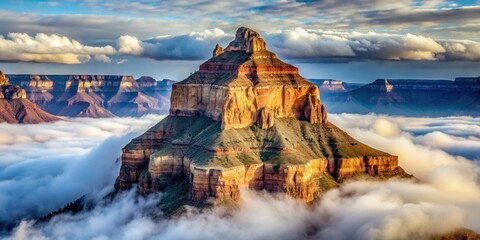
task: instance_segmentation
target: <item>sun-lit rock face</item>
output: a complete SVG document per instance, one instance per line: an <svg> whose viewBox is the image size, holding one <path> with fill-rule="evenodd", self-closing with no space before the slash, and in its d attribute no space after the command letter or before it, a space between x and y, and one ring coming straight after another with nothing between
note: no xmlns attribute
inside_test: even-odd
<svg viewBox="0 0 480 240"><path fill-rule="evenodd" d="M224 49L218 44L216 44L215 49L213 51L213 57L216 57L224 52Z"/></svg>
<svg viewBox="0 0 480 240"><path fill-rule="evenodd" d="M26 91L19 86L15 85L9 83L9 79L0 71L0 123L4 122L11 123L27 123L32 124L36 123L49 122L59 120L59 118L45 112L27 99L26 98Z"/></svg>
<svg viewBox="0 0 480 240"><path fill-rule="evenodd" d="M237 30L235 39L223 50L217 45L211 58L200 66L199 70L183 81L173 85L171 100L170 115L142 135L132 140L123 150L120 172L115 184L116 190L124 190L136 185L141 194L169 189L183 181L188 182L186 192L177 197L200 202L210 200L214 203L220 203L241 198L240 188L283 193L309 203L320 197L324 192L346 180L354 178L374 178L381 179L408 176L398 164L398 157L372 148L353 139L346 133L327 121L326 109L320 101L318 88L300 76L297 68L278 60L274 53L267 51L265 43L255 31L243 27Z"/></svg>
<svg viewBox="0 0 480 240"><path fill-rule="evenodd" d="M244 51L248 53L267 50L266 45L264 41L257 32L251 29L244 27L240 27L236 32L235 39L229 43L225 50L226 51Z"/></svg>
<svg viewBox="0 0 480 240"><path fill-rule="evenodd" d="M10 100L19 99L24 99L26 98L26 94L25 90L20 87L16 85L13 85L9 83L9 79L0 71L0 99L6 99Z"/></svg>
<svg viewBox="0 0 480 240"><path fill-rule="evenodd" d="M0 71L0 86L7 85L9 84L8 78L3 74L4 73Z"/></svg>
<svg viewBox="0 0 480 240"><path fill-rule="evenodd" d="M265 43L258 33L242 26L237 31L235 39L223 50L218 44L214 51L214 56L200 66L199 70L183 81L173 85L171 100L170 114L177 116L187 116L204 115L221 122L224 129L237 128L242 128L254 125L259 120L263 119L260 115L266 107L272 119L294 117L298 119L306 119L313 123L322 123L327 121L325 107L320 102L320 95L317 87L300 76L296 67L285 63L278 59L274 53L268 51ZM272 124L259 124L263 127L267 127Z"/></svg>

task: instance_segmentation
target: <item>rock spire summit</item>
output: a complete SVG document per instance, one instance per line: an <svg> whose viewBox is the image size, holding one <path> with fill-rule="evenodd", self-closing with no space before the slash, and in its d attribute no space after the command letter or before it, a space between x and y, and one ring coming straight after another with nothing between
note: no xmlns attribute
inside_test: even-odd
<svg viewBox="0 0 480 240"><path fill-rule="evenodd" d="M229 43L225 50L226 51L245 51L249 53L265 50L267 50L265 41L261 38L259 33L249 28L245 27L241 27L236 30L235 39Z"/></svg>

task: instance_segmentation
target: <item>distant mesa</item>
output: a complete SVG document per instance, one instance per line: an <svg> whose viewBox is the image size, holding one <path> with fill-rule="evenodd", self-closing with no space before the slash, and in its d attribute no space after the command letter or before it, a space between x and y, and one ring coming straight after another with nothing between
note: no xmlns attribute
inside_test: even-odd
<svg viewBox="0 0 480 240"><path fill-rule="evenodd" d="M406 79L378 79L371 83L346 91L338 91L332 88L320 87L324 102L332 113L359 113L364 114L373 112L374 113L408 116L433 117L460 115L480 116L480 77L462 77L454 79L456 81L446 80Z"/></svg>
<svg viewBox="0 0 480 240"><path fill-rule="evenodd" d="M365 84L353 83L349 83L338 80L332 79L307 79L311 82L314 83L318 87L323 99L324 98L326 94L327 95L338 93L348 92L349 91L354 90L364 85Z"/></svg>
<svg viewBox="0 0 480 240"><path fill-rule="evenodd" d="M244 187L254 190L265 190L271 192L281 192L308 203L317 199L327 190L348 179L409 177L398 164L397 157L370 147L354 139L328 121L326 108L320 101L320 94L317 86L300 76L297 68L278 59L275 54L269 51L263 39L252 29L242 27L237 30L234 40L224 49L216 45L212 58L201 64L198 70L183 81L173 84L169 115L155 126L142 135L134 139L123 149L121 169L114 187L119 191L136 186L141 194L162 191L175 195L164 205L173 208L189 202L212 202L216 204L237 200L241 197L240 188Z"/></svg>
<svg viewBox="0 0 480 240"><path fill-rule="evenodd" d="M16 85L10 84L9 80L0 70L0 122L15 123L24 123L33 124L37 123L50 122L55 121L60 119L44 111L39 108L34 104L26 99L26 91L20 87Z"/></svg>
<svg viewBox="0 0 480 240"><path fill-rule="evenodd" d="M97 118L119 116L139 116L149 113L166 113L170 104L169 99L171 91L171 80L166 80L158 82L154 79L150 77L142 77L136 80L132 76L110 75L42 75L13 74L9 75L10 81L26 89L27 98L49 113L62 116L77 117L88 117Z"/></svg>

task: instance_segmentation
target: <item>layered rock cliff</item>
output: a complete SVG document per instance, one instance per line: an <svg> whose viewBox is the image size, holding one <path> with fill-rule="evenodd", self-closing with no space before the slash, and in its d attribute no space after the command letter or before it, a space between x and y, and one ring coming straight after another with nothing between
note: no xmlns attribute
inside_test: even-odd
<svg viewBox="0 0 480 240"><path fill-rule="evenodd" d="M239 199L241 195L240 188L281 192L308 203L313 201L325 191L347 179L361 177L386 178L396 176L408 176L398 165L397 157L377 150L357 141L327 121L327 115L317 87L300 76L296 68L277 59L274 53L268 51L265 43L257 32L243 27L237 30L236 37L224 50L216 45L212 58L201 65L199 70L183 81L173 85L172 91L170 115L142 135L134 139L123 149L120 173L115 184L116 190L125 190L138 183L138 189L142 194L167 189L181 179L188 182L187 190L188 200L197 202L212 199L216 203Z"/></svg>
<svg viewBox="0 0 480 240"><path fill-rule="evenodd" d="M9 79L0 71L0 122L17 123L36 123L49 122L59 120L59 118L45 112L39 108L33 103L26 99L26 91L20 87L9 83Z"/></svg>
<svg viewBox="0 0 480 240"><path fill-rule="evenodd" d="M139 86L141 92L148 96L153 98L156 100L156 104L161 114L162 113L168 113L170 106L170 97L173 83L175 83L175 81L167 79L164 79L160 81L156 81L153 77L143 76L136 80Z"/></svg>
<svg viewBox="0 0 480 240"><path fill-rule="evenodd" d="M200 65L199 70L183 81L173 85L171 103L170 114L176 116L187 116L204 115L221 122L224 129L248 127L265 117L265 111L272 118L281 118L294 117L300 119L304 118L313 123L326 121L326 113L325 108L319 101L319 92L317 87L300 76L296 67L285 63L278 59L275 54L266 50L266 45L259 34L247 28L238 28L236 38L225 48L224 52L220 54L216 51L211 59Z"/></svg>
<svg viewBox="0 0 480 240"><path fill-rule="evenodd" d="M130 76L92 75L8 75L12 82L25 88L27 94L27 98L48 112L57 115L76 117L90 117L137 116L149 113L159 113L168 111L170 89L169 86L165 87L161 82L159 87L156 81L152 78L145 80L145 78L136 80Z"/></svg>

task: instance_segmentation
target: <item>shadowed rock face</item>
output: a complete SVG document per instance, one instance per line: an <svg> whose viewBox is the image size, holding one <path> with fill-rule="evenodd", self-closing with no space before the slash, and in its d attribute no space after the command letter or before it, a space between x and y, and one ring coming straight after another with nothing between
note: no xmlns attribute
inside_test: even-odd
<svg viewBox="0 0 480 240"><path fill-rule="evenodd" d="M471 78L463 77L455 79L455 81L447 80L427 80L405 79L379 79L371 83L349 91L337 91L337 88L320 85L324 103L328 106L330 112L339 113L346 112L363 114L372 112L376 113L409 116L429 116L433 117L459 115L466 115L479 116L480 112L480 78L474 77Z"/></svg>
<svg viewBox="0 0 480 240"><path fill-rule="evenodd" d="M26 88L27 92L27 98L38 105L45 110L53 114L74 117L92 117L96 118L103 117L124 116L137 116L149 113L159 113L168 111L170 90L171 86L158 86L154 78L144 77L137 80L130 76L88 75L9 75L12 82Z"/></svg>
<svg viewBox="0 0 480 240"><path fill-rule="evenodd" d="M38 123L54 121L59 120L59 118L45 112L32 103L26 99L26 91L17 85L13 85L9 83L9 79L0 71L0 122L17 123Z"/></svg>
<svg viewBox="0 0 480 240"><path fill-rule="evenodd" d="M267 51L265 43L255 31L242 27L237 32L236 37L222 54L218 45L212 58L201 65L198 71L183 81L173 85L171 101L170 115L142 135L134 139L123 149L120 173L114 186L118 190L128 189L135 183L142 194L166 189L177 181L179 176L188 181L188 200L203 201L213 198L214 203L240 199L240 189L244 187L255 190L266 190L270 192L282 192L308 203L314 201L325 191L347 179L368 177L385 178L396 176L408 176L398 165L398 158L372 148L355 140L327 121L325 106L321 105L318 88L300 76L296 68L277 59L274 53Z"/></svg>

